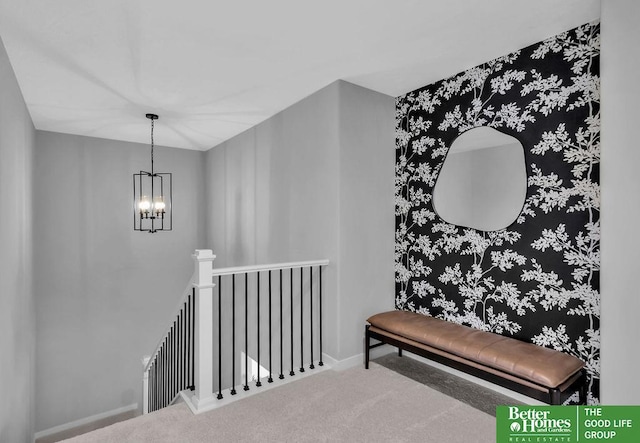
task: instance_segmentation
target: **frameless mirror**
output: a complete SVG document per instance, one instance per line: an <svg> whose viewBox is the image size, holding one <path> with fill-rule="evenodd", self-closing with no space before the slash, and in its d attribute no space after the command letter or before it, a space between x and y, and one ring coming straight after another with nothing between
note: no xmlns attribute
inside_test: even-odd
<svg viewBox="0 0 640 443"><path fill-rule="evenodd" d="M463 133L454 140L442 166L433 191L433 204L438 215L446 222L485 231L494 231L506 228L514 222L522 210L526 196L527 180L523 145L515 138L489 127L477 127Z"/></svg>

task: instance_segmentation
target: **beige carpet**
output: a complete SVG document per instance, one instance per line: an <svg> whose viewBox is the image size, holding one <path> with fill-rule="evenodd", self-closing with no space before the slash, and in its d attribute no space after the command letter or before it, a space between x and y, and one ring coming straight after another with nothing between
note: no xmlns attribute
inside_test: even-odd
<svg viewBox="0 0 640 443"><path fill-rule="evenodd" d="M173 442L180 443L203 442L458 442L490 443L495 441L495 418L489 415L372 362L370 371L359 367L340 372L329 370L233 403L225 407L194 416L183 403L153 413L123 422L65 441L75 443L110 442Z"/></svg>

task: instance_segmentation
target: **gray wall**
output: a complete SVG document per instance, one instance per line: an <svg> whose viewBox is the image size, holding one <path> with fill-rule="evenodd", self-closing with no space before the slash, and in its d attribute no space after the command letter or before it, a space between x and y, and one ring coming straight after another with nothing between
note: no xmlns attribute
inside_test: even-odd
<svg viewBox="0 0 640 443"><path fill-rule="evenodd" d="M394 264L394 239L395 220L394 211L395 99L385 95L341 81L339 85L339 134L340 138L339 153L339 230L337 239L340 255L337 263L339 275L337 298L338 329L335 338L338 350L334 358L345 359L363 352L364 327L366 318L376 313L395 309L392 295L395 291L393 270Z"/></svg>
<svg viewBox="0 0 640 443"><path fill-rule="evenodd" d="M361 353L364 320L375 311L393 308L393 184L394 132L393 125L394 99L339 80L244 133L208 151L206 155L208 208L207 213L207 243L217 256L215 267L260 263L268 263L327 258L332 262L325 274L323 308L325 323L324 351L334 358L341 360Z"/></svg>
<svg viewBox="0 0 640 443"><path fill-rule="evenodd" d="M602 102L602 151L601 174L602 196L602 263L601 282L602 304L602 371L601 390L603 404L640 404L640 380L637 376L640 359L637 344L640 334L640 294L637 274L640 261L640 237L638 233L638 221L640 217L640 179L638 175L638 163L640 159L639 138L637 129L639 120L640 84L636 75L640 69L640 55L636 47L640 39L640 29L637 24L637 19L640 15L640 3L635 0L602 1L602 54L601 58Z"/></svg>
<svg viewBox="0 0 640 443"><path fill-rule="evenodd" d="M152 234L133 231L132 208L132 173L149 168L149 146L145 145L38 131L36 141L34 187L35 229L34 285L37 321L36 432L86 417L138 403L141 408L142 356L151 353L160 339L193 272L192 252L204 243L204 172L202 152L158 147L155 153L156 171L173 173L174 189L174 231Z"/></svg>
<svg viewBox="0 0 640 443"><path fill-rule="evenodd" d="M33 432L33 421L35 365L35 326L34 303L31 280L32 270L32 187L31 182L35 131L2 42L0 41L0 204L1 211L0 216L0 442L31 442Z"/></svg>

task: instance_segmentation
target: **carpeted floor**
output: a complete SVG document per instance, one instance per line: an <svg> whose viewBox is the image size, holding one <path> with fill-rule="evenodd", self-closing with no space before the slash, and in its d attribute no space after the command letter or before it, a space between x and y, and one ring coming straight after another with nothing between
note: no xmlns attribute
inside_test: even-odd
<svg viewBox="0 0 640 443"><path fill-rule="evenodd" d="M390 353L374 361L385 367L421 383L495 417L497 405L519 405L523 403L494 391L436 368L417 361L410 357L398 357L396 353Z"/></svg>
<svg viewBox="0 0 640 443"><path fill-rule="evenodd" d="M113 425L66 441L71 443L116 442L178 442L182 443L201 442L460 442L495 442L495 419L490 415L378 364L372 363L370 371L358 367L339 372L329 370L238 401L222 408L194 416L183 403L140 417Z"/></svg>

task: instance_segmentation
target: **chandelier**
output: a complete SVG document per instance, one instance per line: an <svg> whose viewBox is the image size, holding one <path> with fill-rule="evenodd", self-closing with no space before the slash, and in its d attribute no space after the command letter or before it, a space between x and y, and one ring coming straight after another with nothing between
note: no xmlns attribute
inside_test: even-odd
<svg viewBox="0 0 640 443"><path fill-rule="evenodd" d="M154 171L154 122L158 119L158 115L154 114L146 114L146 118L151 119L151 168L150 172L142 171L133 174L134 196L134 230L152 233L160 231L168 231L172 230L172 173L159 173Z"/></svg>

